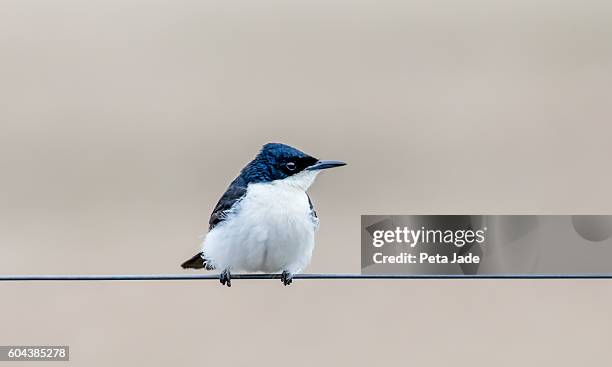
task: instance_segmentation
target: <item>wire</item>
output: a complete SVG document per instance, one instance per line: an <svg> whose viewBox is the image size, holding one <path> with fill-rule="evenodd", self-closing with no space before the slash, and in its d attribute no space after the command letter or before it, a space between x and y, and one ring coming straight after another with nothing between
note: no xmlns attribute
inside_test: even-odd
<svg viewBox="0 0 612 367"><path fill-rule="evenodd" d="M570 275L560 274L519 274L497 275L489 274L467 275L457 275L453 274L443 275L380 275L341 273L333 274L296 274L292 279L309 279L313 280L330 279L364 279L368 280L433 279L544 279L612 279L612 274L574 274ZM114 275L0 275L0 281L82 281L149 281L194 280L219 280L219 275L199 274L120 274ZM232 274L230 278L251 280L260 279L280 279L282 274Z"/></svg>

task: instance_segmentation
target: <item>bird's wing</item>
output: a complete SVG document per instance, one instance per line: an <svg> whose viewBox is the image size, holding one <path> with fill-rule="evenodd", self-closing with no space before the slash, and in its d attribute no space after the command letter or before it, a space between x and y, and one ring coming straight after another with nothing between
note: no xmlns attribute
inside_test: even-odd
<svg viewBox="0 0 612 367"><path fill-rule="evenodd" d="M229 211L233 208L235 204L241 200L247 192L247 188L245 186L236 184L233 183L219 200L212 213L209 220L209 230L211 230L218 224L225 220Z"/></svg>
<svg viewBox="0 0 612 367"><path fill-rule="evenodd" d="M318 227L318 225L319 221L318 216L315 210L311 200L308 194L306 194L307 196L310 208L310 212L311 218L316 227Z"/></svg>

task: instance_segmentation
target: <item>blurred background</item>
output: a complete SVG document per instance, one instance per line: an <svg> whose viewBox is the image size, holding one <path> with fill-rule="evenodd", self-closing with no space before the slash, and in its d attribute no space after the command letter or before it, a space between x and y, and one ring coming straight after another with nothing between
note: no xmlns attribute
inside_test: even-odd
<svg viewBox="0 0 612 367"><path fill-rule="evenodd" d="M309 192L322 220L312 264L306 272L360 272L360 214L611 214L612 4L608 1L422 1L139 1L2 0L0 14L0 272L6 274L185 273L178 265L197 251L211 211L228 184L264 143L276 141L293 145L317 157L348 161L349 166L322 174ZM289 288L276 281L235 281L231 290L211 281L159 282L1 283L0 344L68 344L73 366L259 365L278 366L413 364L424 365L497 366L602 364L609 361L611 281L297 281Z"/></svg>

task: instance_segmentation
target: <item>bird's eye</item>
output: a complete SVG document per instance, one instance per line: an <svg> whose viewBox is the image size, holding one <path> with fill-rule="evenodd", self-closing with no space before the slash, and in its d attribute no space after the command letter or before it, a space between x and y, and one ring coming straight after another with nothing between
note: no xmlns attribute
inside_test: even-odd
<svg viewBox="0 0 612 367"><path fill-rule="evenodd" d="M295 163L293 162L290 162L286 163L286 168L290 171L294 171L297 167Z"/></svg>

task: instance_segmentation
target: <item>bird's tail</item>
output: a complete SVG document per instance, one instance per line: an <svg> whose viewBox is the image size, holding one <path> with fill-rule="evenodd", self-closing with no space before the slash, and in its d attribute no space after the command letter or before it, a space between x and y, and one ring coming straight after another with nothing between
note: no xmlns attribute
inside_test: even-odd
<svg viewBox="0 0 612 367"><path fill-rule="evenodd" d="M214 268L207 261L204 257L202 252L200 252L188 260L181 264L181 267L185 269L189 268L196 269L200 269L205 268L206 270L210 270Z"/></svg>

